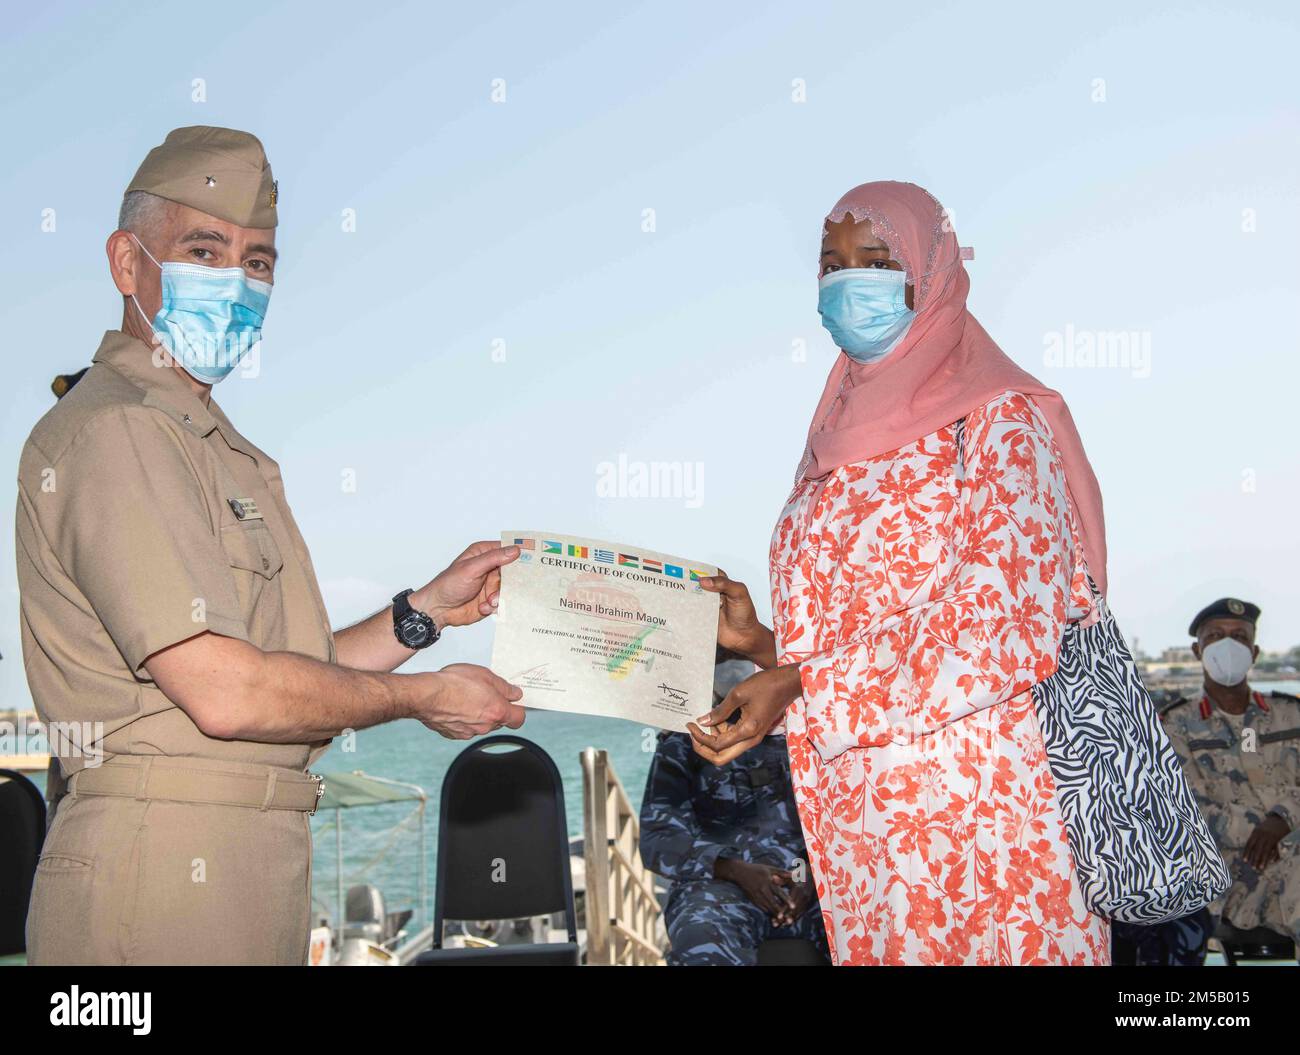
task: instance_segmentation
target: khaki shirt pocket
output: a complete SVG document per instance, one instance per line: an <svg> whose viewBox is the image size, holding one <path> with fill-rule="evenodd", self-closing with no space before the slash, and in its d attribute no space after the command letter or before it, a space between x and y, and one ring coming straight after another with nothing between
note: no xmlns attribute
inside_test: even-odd
<svg viewBox="0 0 1300 1055"><path fill-rule="evenodd" d="M269 530L262 521L247 521L223 527L221 540L228 557L231 567L252 572L268 580L274 577L282 568L283 562L279 549Z"/></svg>
<svg viewBox="0 0 1300 1055"><path fill-rule="evenodd" d="M279 576L284 562L276 541L263 521L246 521L222 527L221 543L230 567L242 613L252 643L262 648L276 648L275 642L267 637L283 627L283 600Z"/></svg>

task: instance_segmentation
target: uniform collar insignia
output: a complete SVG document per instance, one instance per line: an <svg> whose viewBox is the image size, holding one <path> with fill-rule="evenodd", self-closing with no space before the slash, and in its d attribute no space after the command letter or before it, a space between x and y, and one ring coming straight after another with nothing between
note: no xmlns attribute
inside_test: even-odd
<svg viewBox="0 0 1300 1055"><path fill-rule="evenodd" d="M152 350L140 340L121 331L111 330L106 333L92 361L106 364L145 393L144 403L162 410L187 430L203 437L217 425L214 418L177 370L155 364Z"/></svg>
<svg viewBox="0 0 1300 1055"><path fill-rule="evenodd" d="M1202 720L1208 720L1215 709L1207 694L1203 694L1200 701L1199 709ZM1258 709L1264 713L1269 713L1271 709L1260 691L1251 690L1251 700Z"/></svg>

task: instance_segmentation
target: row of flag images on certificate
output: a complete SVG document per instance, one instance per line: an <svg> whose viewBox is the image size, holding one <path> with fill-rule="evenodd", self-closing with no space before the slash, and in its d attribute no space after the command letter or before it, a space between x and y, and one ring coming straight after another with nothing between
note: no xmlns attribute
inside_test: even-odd
<svg viewBox="0 0 1300 1055"><path fill-rule="evenodd" d="M527 538L515 538L512 543L524 551L537 551L540 543L540 553L566 556L583 560L590 560L659 574L670 577L695 581L710 575L708 571L669 564L650 558L580 545Z"/></svg>

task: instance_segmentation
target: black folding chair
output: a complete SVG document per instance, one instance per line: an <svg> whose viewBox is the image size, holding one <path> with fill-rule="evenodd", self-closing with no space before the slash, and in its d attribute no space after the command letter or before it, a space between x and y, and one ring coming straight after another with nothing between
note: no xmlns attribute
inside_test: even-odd
<svg viewBox="0 0 1300 1055"><path fill-rule="evenodd" d="M25 952L25 925L33 882L46 830L46 811L43 797L34 783L20 772L0 768L0 845L4 852L0 854L0 955L8 956Z"/></svg>
<svg viewBox="0 0 1300 1055"><path fill-rule="evenodd" d="M417 956L414 965L578 965L579 955L562 780L554 762L542 748L519 736L497 735L470 745L453 761L444 778L441 797L432 948ZM538 916L562 910L566 918L568 942L472 948L443 948L445 920L496 920Z"/></svg>

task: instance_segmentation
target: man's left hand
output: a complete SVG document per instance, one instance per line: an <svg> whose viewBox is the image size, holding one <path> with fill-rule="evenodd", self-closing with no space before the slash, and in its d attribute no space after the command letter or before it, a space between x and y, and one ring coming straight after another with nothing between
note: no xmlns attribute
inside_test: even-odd
<svg viewBox="0 0 1300 1055"><path fill-rule="evenodd" d="M1290 831L1290 824L1277 813L1269 813L1255 828L1244 847L1243 856L1247 863L1257 871L1263 871L1266 866L1279 858L1278 844Z"/></svg>
<svg viewBox="0 0 1300 1055"><path fill-rule="evenodd" d="M425 611L441 626L460 626L472 624L496 611L500 587L500 568L518 558L520 551L517 546L502 546L496 541L479 541L472 544L441 573L411 599L412 606Z"/></svg>

